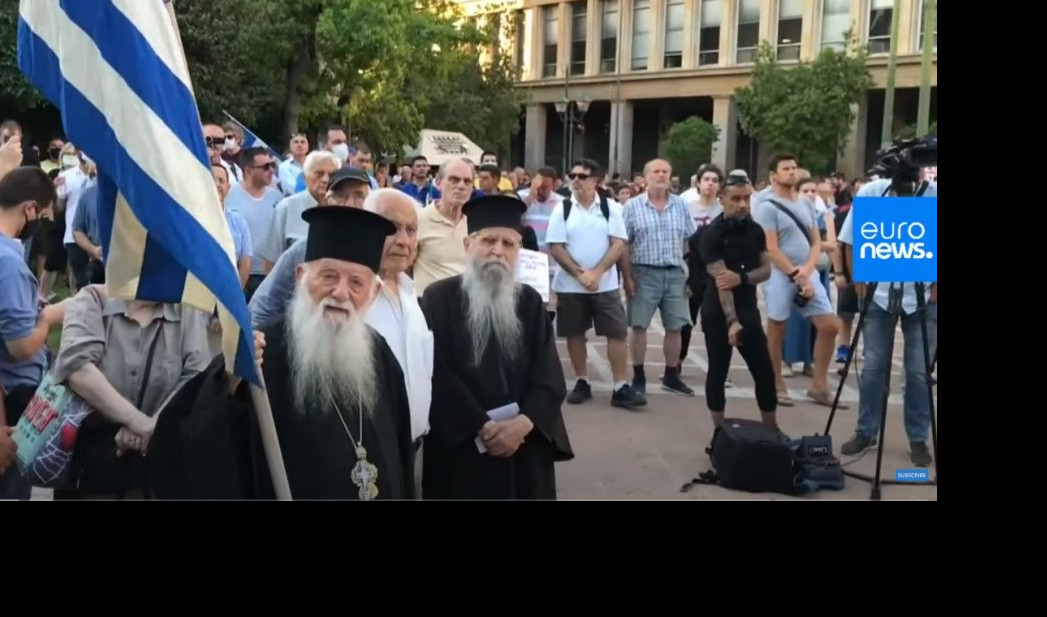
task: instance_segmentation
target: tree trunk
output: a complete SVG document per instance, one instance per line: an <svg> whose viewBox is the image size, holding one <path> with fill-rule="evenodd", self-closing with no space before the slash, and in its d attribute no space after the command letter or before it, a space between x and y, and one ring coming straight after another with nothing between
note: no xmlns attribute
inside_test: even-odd
<svg viewBox="0 0 1047 617"><path fill-rule="evenodd" d="M286 89L286 104L284 117L283 136L285 141L289 140L290 136L299 132L299 120L302 98L301 86L308 71L316 64L316 47L315 28L309 34L303 45L298 48L291 65L287 70Z"/></svg>

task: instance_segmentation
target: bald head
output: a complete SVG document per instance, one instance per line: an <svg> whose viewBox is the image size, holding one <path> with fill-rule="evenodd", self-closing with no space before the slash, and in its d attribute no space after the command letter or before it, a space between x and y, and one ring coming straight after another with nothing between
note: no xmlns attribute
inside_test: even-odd
<svg viewBox="0 0 1047 617"><path fill-rule="evenodd" d="M380 269L383 279L397 276L407 270L412 264L417 253L417 230L418 226L417 203L413 198L398 190L385 188L371 193L364 204L364 209L374 212L390 220L397 228L396 233L387 237Z"/></svg>
<svg viewBox="0 0 1047 617"><path fill-rule="evenodd" d="M648 191L653 191L656 193L662 193L667 192L670 186L672 169L669 163L662 159L653 159L646 164L644 168L644 176Z"/></svg>

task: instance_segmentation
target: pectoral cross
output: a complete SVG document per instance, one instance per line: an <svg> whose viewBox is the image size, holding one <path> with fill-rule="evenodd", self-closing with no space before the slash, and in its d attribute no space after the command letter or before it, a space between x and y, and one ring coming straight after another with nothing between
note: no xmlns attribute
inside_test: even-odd
<svg viewBox="0 0 1047 617"><path fill-rule="evenodd" d="M367 501L374 500L378 495L377 479L378 471L375 465L366 460L366 451L363 447L355 449L358 460L351 473L351 480L359 489L358 495L360 500Z"/></svg>

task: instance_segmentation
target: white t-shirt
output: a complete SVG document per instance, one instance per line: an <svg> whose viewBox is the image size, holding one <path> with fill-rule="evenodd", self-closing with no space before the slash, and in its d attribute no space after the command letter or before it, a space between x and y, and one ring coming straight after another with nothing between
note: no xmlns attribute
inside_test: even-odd
<svg viewBox="0 0 1047 617"><path fill-rule="evenodd" d="M712 222L714 218L723 212L723 208L718 199L712 206L703 206L700 201L696 201L692 202L688 202L688 210L695 224L696 230Z"/></svg>
<svg viewBox="0 0 1047 617"><path fill-rule="evenodd" d="M87 185L88 177L79 167L73 167L60 173L58 177L63 179L64 184L57 189L58 198L66 197L65 208L65 230L63 238L63 244L74 244L75 240L73 236L73 223L78 205L82 194Z"/></svg>
<svg viewBox="0 0 1047 617"><path fill-rule="evenodd" d="M583 268L589 269L598 265L610 247L610 237L628 240L623 214L623 206L608 199L609 220L605 219L601 210L598 195L588 209L574 201L567 221L564 220L562 203L554 207L550 215L546 238L547 244L564 243L567 251L575 262ZM553 281L553 290L559 293L575 293L582 294L601 293L618 290L619 286L617 266L613 265L602 275L596 292L590 292L572 275L560 268Z"/></svg>

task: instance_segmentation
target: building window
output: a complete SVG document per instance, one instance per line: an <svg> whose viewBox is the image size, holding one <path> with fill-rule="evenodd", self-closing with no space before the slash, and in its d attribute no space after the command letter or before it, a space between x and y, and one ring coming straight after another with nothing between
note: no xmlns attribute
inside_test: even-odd
<svg viewBox="0 0 1047 617"><path fill-rule="evenodd" d="M850 0L823 0L823 8L821 34L821 49L834 49L842 52L846 52L846 33L850 28Z"/></svg>
<svg viewBox="0 0 1047 617"><path fill-rule="evenodd" d="M634 0L632 44L631 69L635 71L647 69L648 59L650 36L650 0Z"/></svg>
<svg viewBox="0 0 1047 617"><path fill-rule="evenodd" d="M736 63L750 63L755 61L759 38L760 6L762 0L740 0L739 5L737 33L737 42Z"/></svg>
<svg viewBox="0 0 1047 617"><path fill-rule="evenodd" d="M926 14L927 3L923 0L918 0L921 5L921 9L919 25L919 30L918 49L922 52L923 50L924 38L924 29ZM934 45L933 50L937 52L937 33L938 21L936 18L934 26Z"/></svg>
<svg viewBox="0 0 1047 617"><path fill-rule="evenodd" d="M667 0L665 16L664 61L664 68L678 68L682 67L684 20L684 0Z"/></svg>
<svg viewBox="0 0 1047 617"><path fill-rule="evenodd" d="M517 79L522 79L525 65L525 15L523 10L515 10L513 17L513 31L515 52L515 61L517 72Z"/></svg>
<svg viewBox="0 0 1047 617"><path fill-rule="evenodd" d="M713 65L719 63L720 32L722 17L722 0L703 0L700 5L700 12L698 41L699 49L698 66Z"/></svg>
<svg viewBox="0 0 1047 617"><path fill-rule="evenodd" d="M800 55L803 9L803 0L779 0L778 28L777 41L777 56L779 60L798 60Z"/></svg>
<svg viewBox="0 0 1047 617"><path fill-rule="evenodd" d="M587 39L586 32L586 0L571 3L572 11L571 53L570 70L572 75L581 75L585 73L586 39Z"/></svg>
<svg viewBox="0 0 1047 617"><path fill-rule="evenodd" d="M604 0L602 4L602 25L600 53L601 63L600 71L604 73L610 73L617 71L617 50L618 34L620 22L619 17L619 5L618 0Z"/></svg>
<svg viewBox="0 0 1047 617"><path fill-rule="evenodd" d="M870 11L868 44L870 54L878 54L889 53L890 49L891 27L894 0L871 0Z"/></svg>
<svg viewBox="0 0 1047 617"><path fill-rule="evenodd" d="M557 65L558 15L559 7L555 5L551 5L544 8L543 53L543 66L542 77L556 77Z"/></svg>

